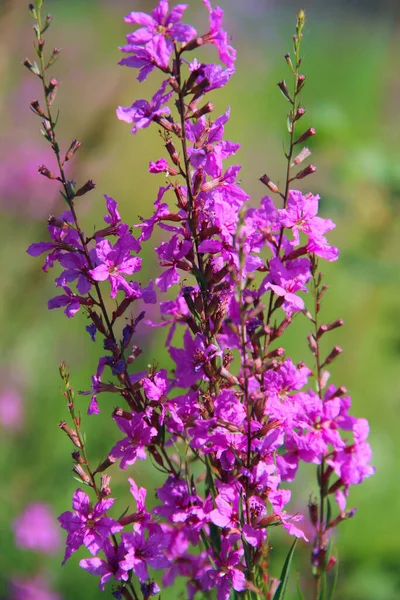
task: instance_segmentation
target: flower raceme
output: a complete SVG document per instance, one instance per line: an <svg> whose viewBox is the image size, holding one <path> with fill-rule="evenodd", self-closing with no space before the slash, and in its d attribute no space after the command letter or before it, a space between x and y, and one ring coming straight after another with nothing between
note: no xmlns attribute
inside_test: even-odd
<svg viewBox="0 0 400 600"><path fill-rule="evenodd" d="M318 215L319 196L292 189L290 183L314 172L313 165L291 175L310 152L305 147L295 159L294 152L311 134L310 129L298 137L295 130L304 112L298 101L305 77L299 71L304 12L298 13L293 58L287 59L295 85L292 97L283 81L279 85L290 105L289 121L288 175L282 192L265 174L261 179L277 200L265 195L255 208L239 181L240 164L226 167L224 161L235 156L241 145L225 139L225 128L229 125L230 109L213 119L214 106L207 95L228 84L233 73L236 53L223 26L223 11L204 0L209 16L209 29L203 36L182 21L187 5L180 4L170 9L167 0L161 0L151 13L131 12L124 21L140 27L128 35L120 65L139 70L139 82L158 70L163 80L150 101L141 99L117 110L117 118L132 125L134 135L151 126L158 127L167 154L149 164L149 172L169 180L158 192L153 214L132 227L122 222L116 200L106 195L105 226L88 236L81 230L74 199L93 188L91 181L75 193L75 184L65 178L47 91L44 118L45 136L59 159L60 176L49 177L62 183L68 211L49 220L50 241L32 244L27 251L33 256L47 254L43 270L62 267L54 283L64 291L49 301L49 309L63 307L69 319L82 310L91 322L86 328L92 340L102 336L104 352L92 381L89 415L109 410L99 397L105 391L119 395L124 407L113 409L112 418L125 437L103 449L108 457L94 470L90 467L67 373L61 369L74 428L60 424L76 447L74 472L93 492L94 501L80 489L74 493L73 509L59 518L62 527L68 531L65 561L83 544L93 556L80 561L80 566L98 577L101 590L110 579L115 581L117 597L138 598L137 586L146 599L160 590L149 569L163 570L163 585L172 585L177 575L186 578L189 599L215 588L219 600L228 600L232 589L239 593L249 590L258 598L272 596L265 558L271 526L282 526L290 535L308 541L298 524L303 516L290 511L291 492L285 485L295 479L300 461L317 465L320 500L309 504L315 532L312 561L317 590L326 571L328 543L333 527L354 513L345 509L349 488L372 474L367 421L350 416L351 401L344 387L326 386L329 375L325 368L342 352L336 345L324 361L319 347L321 337L342 324L342 320L327 325L320 322L320 304L325 291L317 260L336 261L339 251L325 238L335 223ZM118 460L121 469L130 471L137 459L154 461L167 479L157 491L157 505L150 512L145 507L146 490L129 479L137 510L115 520L108 469ZM141 350L135 343L135 329L145 316L146 304L158 304L162 321L143 320L147 328L168 328L165 343L175 368L169 371L156 363L143 372L134 367ZM295 365L279 342L295 317L308 319L312 330L307 340L316 362L312 369L302 363ZM154 281L140 281L142 246L151 239L157 227L165 237L155 250L159 271ZM215 45L222 65L199 62L203 44ZM34 11L38 32L38 54L41 59L40 77L45 81L46 69L42 56L44 42L40 14ZM331 496L337 501L338 517L332 518L326 508ZM110 314L104 297L105 289L115 303ZM203 472L195 477L193 466L196 462ZM317 392L309 387L314 377ZM304 299L310 290L313 301Z"/></svg>

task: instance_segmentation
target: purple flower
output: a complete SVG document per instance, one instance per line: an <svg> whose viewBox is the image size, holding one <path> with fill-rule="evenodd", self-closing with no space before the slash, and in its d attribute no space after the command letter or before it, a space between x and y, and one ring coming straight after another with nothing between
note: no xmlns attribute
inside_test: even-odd
<svg viewBox="0 0 400 600"><path fill-rule="evenodd" d="M243 571L241 567L241 562L243 554L243 550L235 550L231 548L228 539L223 539L221 546L221 553L219 557L214 557L214 561L217 568L207 570L202 580L203 585L205 590L215 588L217 589L217 600L228 600L231 594L232 589L239 592L245 590L246 586L246 579Z"/></svg>
<svg viewBox="0 0 400 600"><path fill-rule="evenodd" d="M73 494L72 507L75 512L65 511L58 519L62 528L68 532L65 556L62 565L81 545L85 545L94 557L101 549L102 549L108 537L124 529L117 521L104 515L112 506L114 502L114 498L108 498L98 502L92 507L89 496L80 489Z"/></svg>
<svg viewBox="0 0 400 600"><path fill-rule="evenodd" d="M152 11L151 15L140 12L132 12L125 17L124 22L138 24L142 27L133 33L127 35L127 40L130 46L145 46L145 51L149 53L154 63L159 67L164 70L168 68L171 55L174 49L174 42L178 42L187 43L196 36L196 31L192 26L181 23L181 19L188 5L180 4L174 7L168 15L168 0L160 0L158 6ZM132 66L143 66L141 65L129 65ZM147 74L142 76L143 80Z"/></svg>
<svg viewBox="0 0 400 600"><path fill-rule="evenodd" d="M55 308L66 307L64 312L68 318L72 318L79 310L82 305L92 305L92 300L75 295L69 287L63 284L62 287L66 293L62 295L57 296L53 298L48 301L48 307L50 310Z"/></svg>
<svg viewBox="0 0 400 600"><path fill-rule="evenodd" d="M171 237L169 242L162 243L156 250L161 266L166 267L171 267L166 270L155 280L156 284L162 292L166 292L172 285L176 285L180 279L180 275L177 269L177 265L189 252L192 248L192 244L187 240L183 240L178 237L178 234Z"/></svg>
<svg viewBox="0 0 400 600"><path fill-rule="evenodd" d="M224 11L218 6L213 9L209 0L203 0L203 2L209 11L210 31L202 37L204 43L212 43L217 47L220 59L228 68L233 67L236 57L236 51L233 47L229 45L229 37L226 31L222 29L222 22Z"/></svg>
<svg viewBox="0 0 400 600"><path fill-rule="evenodd" d="M128 533L122 534L122 541L126 552L124 561L121 564L122 568L128 570L132 570L141 582L146 582L149 578L148 565L155 569L163 569L169 566L169 561L164 552L168 544L168 537L163 532L150 534L146 540L144 531Z"/></svg>
<svg viewBox="0 0 400 600"><path fill-rule="evenodd" d="M135 101L131 107L118 107L116 112L118 119L119 119L128 123L134 123L134 126L131 132L136 134L139 129L148 128L152 121L158 119L164 115L170 114L170 108L164 105L168 102L174 92L172 91L165 94L165 90L169 80L165 80L158 91L154 95L150 103L143 99Z"/></svg>
<svg viewBox="0 0 400 600"><path fill-rule="evenodd" d="M46 576L40 573L28 579L16 578L11 579L12 600L61 600L61 596L51 590L49 582Z"/></svg>
<svg viewBox="0 0 400 600"><path fill-rule="evenodd" d="M116 549L113 544L107 539L104 543L102 550L105 555L105 560L98 557L84 559L79 562L80 567L92 574L100 577L99 587L104 592L105 585L113 576L115 580L127 581L129 577L128 569L121 568L121 564L125 557L126 552L123 545L119 545Z"/></svg>
<svg viewBox="0 0 400 600"><path fill-rule="evenodd" d="M167 371L164 369L157 373L156 372L152 378L144 378L143 383L143 389L146 395L149 400L158 401L165 395L168 386Z"/></svg>
<svg viewBox="0 0 400 600"><path fill-rule="evenodd" d="M171 347L169 351L171 357L176 363L175 375L176 381L176 386L186 388L196 383L199 379L203 377L204 372L203 367L207 365L213 357L221 354L217 347L212 344L207 346L203 335L198 333L193 340L189 330L186 330L184 336L184 348L182 349Z"/></svg>
<svg viewBox="0 0 400 600"><path fill-rule="evenodd" d="M143 461L146 457L145 446L151 443L151 441L157 434L157 430L148 424L148 415L145 413L138 413L132 415L131 419L115 416L114 419L118 426L127 436L119 441L113 448L110 453L116 458L121 458L120 465L120 469L125 469L130 465L135 463L137 458Z"/></svg>
<svg viewBox="0 0 400 600"><path fill-rule="evenodd" d="M111 298L115 298L119 289L124 289L129 297L131 291L129 285L123 274L131 275L141 269L141 259L130 255L131 250L140 251L140 245L129 233L118 240L113 248L109 241L103 239L97 242L96 247L96 251L98 259L101 264L88 272L95 281L101 281L110 280L111 288Z"/></svg>
<svg viewBox="0 0 400 600"><path fill-rule="evenodd" d="M59 532L55 518L49 505L42 503L30 503L14 522L13 526L16 546L23 549L27 549L49 554L55 553L59 550L61 543Z"/></svg>

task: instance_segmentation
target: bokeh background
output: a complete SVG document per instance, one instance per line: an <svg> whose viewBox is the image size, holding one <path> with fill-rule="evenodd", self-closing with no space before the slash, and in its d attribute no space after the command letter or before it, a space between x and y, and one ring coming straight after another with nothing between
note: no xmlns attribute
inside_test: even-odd
<svg viewBox="0 0 400 600"><path fill-rule="evenodd" d="M340 261L323 269L330 287L325 304L325 321L343 317L346 326L330 335L346 351L332 370L336 385L345 385L352 394L354 414L369 418L376 475L351 493L350 506L360 507L354 519L341 526L336 541L341 566L337 597L349 600L391 600L400 597L400 486L398 473L400 453L399 419L400 401L400 243L400 116L400 14L397 1L284 0L219 0L238 51L237 74L228 87L214 95L218 111L230 104L233 118L227 129L227 138L241 143L242 184L256 203L265 192L258 179L266 171L275 182L283 178L284 166L282 147L287 106L275 83L289 74L282 54L290 49L296 10L305 7L308 16L303 47L304 71L308 78L303 101L308 113L303 126L314 125L319 133L311 145L318 172L304 182L301 189L321 194L321 212L338 223L329 239L341 248ZM46 218L64 210L56 185L37 174L37 167L44 163L51 169L55 162L39 132L40 122L29 112L29 102L40 95L37 81L20 63L25 56L33 57L31 20L23 0L1 0L0 5L0 259L1 263L0 326L0 599L21 600L97 599L103 597L93 577L78 568L77 561L88 553L78 553L61 569L62 550L55 532L51 553L19 548L12 525L30 503L43 503L54 516L70 508L70 499L76 484L71 474L70 443L56 425L67 416L58 375L58 364L65 359L72 373L72 383L77 390L87 390L102 347L91 343L81 316L68 321L61 311L47 312L46 303L53 293L52 275L41 272L41 261L24 254L29 243L46 238ZM122 17L131 10L151 10L152 0L48 0L46 10L55 16L47 36L48 46L64 49L52 73L62 82L57 101L60 111L59 138L66 148L75 136L84 144L67 172L78 183L93 178L97 189L84 197L80 207L83 222L89 229L102 221L104 192L118 199L124 220L131 224L150 214L160 181L147 173L148 162L163 155L156 129L131 136L128 126L117 121L114 108L149 95L153 85L138 86L134 71L117 66L118 50L129 30ZM113 405L110 399L110 410L85 420L89 453L95 461L103 457L119 435L108 417ZM288 349L297 360L311 361L301 327L285 340ZM304 471L296 491L301 505L307 503L309 491L316 490L313 468ZM310 551L305 545L299 550L288 599L295 598L295 575L308 590L302 573ZM200 0L190 0L189 22L206 31L207 17ZM140 343L146 347L143 365L160 355L161 342L143 331ZM133 476L152 490L158 481L143 463L134 465ZM118 489L128 491L124 477L115 467L112 478ZM179 581L175 589L162 591L162 599L177 598L183 587ZM278 553L287 549L288 539L274 538ZM150 245L145 275L155 270ZM35 521L28 509L27 527ZM88 399L79 399L84 414Z"/></svg>

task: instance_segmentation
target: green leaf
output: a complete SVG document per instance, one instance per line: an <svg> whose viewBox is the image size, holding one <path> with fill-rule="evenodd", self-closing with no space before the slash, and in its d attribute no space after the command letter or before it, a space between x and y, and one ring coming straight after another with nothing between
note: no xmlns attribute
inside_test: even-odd
<svg viewBox="0 0 400 600"><path fill-rule="evenodd" d="M297 577L296 584L296 588L299 600L305 600L304 596L302 592L298 578Z"/></svg>
<svg viewBox="0 0 400 600"><path fill-rule="evenodd" d="M298 540L296 537L291 547L284 563L280 578L280 583L272 600L283 600L286 592L287 582L288 582L291 565L294 553Z"/></svg>

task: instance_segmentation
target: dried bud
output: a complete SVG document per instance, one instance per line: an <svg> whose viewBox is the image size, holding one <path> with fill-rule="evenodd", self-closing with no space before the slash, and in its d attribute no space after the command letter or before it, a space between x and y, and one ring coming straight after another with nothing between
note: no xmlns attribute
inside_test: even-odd
<svg viewBox="0 0 400 600"><path fill-rule="evenodd" d="M305 141L316 134L316 130L314 127L310 127L293 143L296 144L301 143Z"/></svg>
<svg viewBox="0 0 400 600"><path fill-rule="evenodd" d="M39 173L44 176L50 179L55 180L59 180L60 182L60 178L58 177L48 169L45 165L41 165L38 170Z"/></svg>
<svg viewBox="0 0 400 600"><path fill-rule="evenodd" d="M102 475L101 480L101 484L100 491L102 496L105 497L110 495L111 494L110 481L111 479L109 475Z"/></svg>
<svg viewBox="0 0 400 600"><path fill-rule="evenodd" d="M23 62L22 64L30 71L37 76L41 75L40 74L39 68L37 64L34 62L33 64L27 57Z"/></svg>
<svg viewBox="0 0 400 600"><path fill-rule="evenodd" d="M291 97L289 92L285 81L283 80L277 84L280 89L282 93L286 98L289 102L293 104L293 100Z"/></svg>
<svg viewBox="0 0 400 600"><path fill-rule="evenodd" d="M96 187L93 181L92 180L88 180L84 185L76 191L75 196L82 196Z"/></svg>
<svg viewBox="0 0 400 600"><path fill-rule="evenodd" d="M295 72L294 69L291 59L290 55L287 53L283 55L293 74Z"/></svg>
<svg viewBox="0 0 400 600"><path fill-rule="evenodd" d="M71 455L72 455L73 460L79 464L85 464L85 461L79 451L73 451Z"/></svg>
<svg viewBox="0 0 400 600"><path fill-rule="evenodd" d="M81 479L81 481L87 485L92 486L92 484L91 480L89 476L84 470L81 465L77 464L73 467L72 471Z"/></svg>
<svg viewBox="0 0 400 600"><path fill-rule="evenodd" d="M96 467L95 473L98 473L103 472L112 465L116 462L116 458L111 455L109 455L102 463L101 462L97 468Z"/></svg>
<svg viewBox="0 0 400 600"><path fill-rule="evenodd" d="M206 104L201 108L193 112L190 118L193 118L198 119L207 114L211 113L215 108L213 102L209 102Z"/></svg>
<svg viewBox="0 0 400 600"><path fill-rule="evenodd" d="M33 112L39 116L45 118L46 116L42 108L40 107L39 102L38 100L32 100L30 104L30 107Z"/></svg>
<svg viewBox="0 0 400 600"><path fill-rule="evenodd" d="M302 179L309 175L310 175L316 172L316 167L314 164L310 164L304 169L298 173L296 174L295 179Z"/></svg>
<svg viewBox="0 0 400 600"><path fill-rule="evenodd" d="M264 174L259 180L265 185L274 193L279 193L279 189L277 185L271 181L267 174Z"/></svg>
<svg viewBox="0 0 400 600"><path fill-rule="evenodd" d="M66 153L64 158L64 162L66 162L70 160L77 151L80 148L81 144L77 139L73 140L67 152Z"/></svg>
<svg viewBox="0 0 400 600"><path fill-rule="evenodd" d="M79 438L76 431L71 429L67 424L65 421L63 421L59 423L60 430L61 429L66 433L73 443L74 445L80 449L82 448Z"/></svg>
<svg viewBox="0 0 400 600"><path fill-rule="evenodd" d="M49 84L46 89L46 94L48 101L50 105L52 104L55 97L56 97L57 89L60 84L59 84L58 80L53 78L52 80L51 78Z"/></svg>
<svg viewBox="0 0 400 600"><path fill-rule="evenodd" d="M291 168L298 165L305 160L311 155L311 151L306 147L304 147L300 152L294 159L291 165Z"/></svg>
<svg viewBox="0 0 400 600"><path fill-rule="evenodd" d="M322 366L328 365L329 364L333 362L343 351L343 349L336 345L326 359Z"/></svg>

